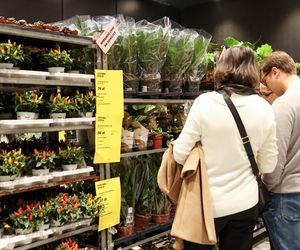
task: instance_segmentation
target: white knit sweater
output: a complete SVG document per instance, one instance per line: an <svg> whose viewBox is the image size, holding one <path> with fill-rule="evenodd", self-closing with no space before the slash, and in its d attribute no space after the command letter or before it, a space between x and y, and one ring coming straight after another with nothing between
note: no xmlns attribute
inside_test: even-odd
<svg viewBox="0 0 300 250"><path fill-rule="evenodd" d="M240 212L248 209L254 206L258 201L258 193L257 184L255 179L237 127L233 117L221 94L214 92L203 94L196 99L191 109L184 127L178 139L175 141L173 150L175 159L178 163L183 164L191 150L197 141L201 141L207 166L207 171L214 211L214 215L216 218ZM257 95L242 96L233 93L231 98L237 109L243 122L251 142L252 148L256 158L259 169L263 173L269 173L274 170L277 160L276 132L274 116L271 106L262 98Z"/></svg>

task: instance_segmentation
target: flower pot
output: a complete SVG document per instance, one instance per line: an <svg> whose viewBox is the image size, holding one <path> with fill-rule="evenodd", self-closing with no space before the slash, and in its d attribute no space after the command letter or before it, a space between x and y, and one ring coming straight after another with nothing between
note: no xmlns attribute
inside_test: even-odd
<svg viewBox="0 0 300 250"><path fill-rule="evenodd" d="M13 64L11 63L0 63L0 69L12 69L13 68Z"/></svg>
<svg viewBox="0 0 300 250"><path fill-rule="evenodd" d="M67 72L67 73L78 74L80 74L80 71L78 70L70 70L68 71Z"/></svg>
<svg viewBox="0 0 300 250"><path fill-rule="evenodd" d="M117 235L120 237L125 237L129 236L133 234L133 226L131 225L127 225L129 226L118 226L117 229Z"/></svg>
<svg viewBox="0 0 300 250"><path fill-rule="evenodd" d="M77 169L77 164L62 164L62 169L65 171L73 170Z"/></svg>
<svg viewBox="0 0 300 250"><path fill-rule="evenodd" d="M88 112L84 113L82 112L78 112L79 117L84 117L89 118L93 117L93 113L95 112Z"/></svg>
<svg viewBox="0 0 300 250"><path fill-rule="evenodd" d="M184 91L187 92L195 92L195 93L199 92L200 88L200 81L186 81L184 85Z"/></svg>
<svg viewBox="0 0 300 250"><path fill-rule="evenodd" d="M50 227L50 223L46 223L48 224L44 224L39 227L39 231L41 231L48 230Z"/></svg>
<svg viewBox="0 0 300 250"><path fill-rule="evenodd" d="M165 214L153 214L152 217L152 221L157 224L166 224L168 222L170 215L169 213Z"/></svg>
<svg viewBox="0 0 300 250"><path fill-rule="evenodd" d="M16 112L17 116L17 119L20 120L32 120L37 119L39 118L39 114L38 113L30 112Z"/></svg>
<svg viewBox="0 0 300 250"><path fill-rule="evenodd" d="M66 113L51 113L49 114L50 118L55 119L65 119L66 117Z"/></svg>
<svg viewBox="0 0 300 250"><path fill-rule="evenodd" d="M164 92L167 93L171 92L172 93L182 93L182 81L164 81L163 84L164 88Z"/></svg>
<svg viewBox="0 0 300 250"><path fill-rule="evenodd" d="M65 69L65 67L49 67L48 70L49 73L64 73Z"/></svg>
<svg viewBox="0 0 300 250"><path fill-rule="evenodd" d="M49 169L32 169L32 176L39 176L48 175L49 173Z"/></svg>
<svg viewBox="0 0 300 250"><path fill-rule="evenodd" d="M147 228L149 224L151 219L151 215L142 215L136 214L135 217L135 228L138 232L139 231L143 230Z"/></svg>
<svg viewBox="0 0 300 250"><path fill-rule="evenodd" d="M148 143L151 145L152 143L152 149L160 149L162 148L163 140L163 136L161 135L154 135L152 136L148 139L152 142Z"/></svg>
<svg viewBox="0 0 300 250"><path fill-rule="evenodd" d="M136 93L138 91L139 87L139 79L134 79L132 80L124 80L124 90L128 92L131 92Z"/></svg>
<svg viewBox="0 0 300 250"><path fill-rule="evenodd" d="M17 175L0 175L0 182L4 182L11 181L15 180L17 177Z"/></svg>
<svg viewBox="0 0 300 250"><path fill-rule="evenodd" d="M140 91L143 92L162 92L161 88L162 90L160 79L151 79L147 80L140 80Z"/></svg>
<svg viewBox="0 0 300 250"><path fill-rule="evenodd" d="M25 235L31 233L32 233L32 228L28 229L15 229L15 234L18 235Z"/></svg>
<svg viewBox="0 0 300 250"><path fill-rule="evenodd" d="M12 119L13 115L12 113L0 113L0 120L8 120Z"/></svg>

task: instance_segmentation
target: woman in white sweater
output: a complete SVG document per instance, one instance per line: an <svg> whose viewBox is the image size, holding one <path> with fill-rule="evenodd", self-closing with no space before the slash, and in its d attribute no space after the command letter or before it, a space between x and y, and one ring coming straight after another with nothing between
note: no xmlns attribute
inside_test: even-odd
<svg viewBox="0 0 300 250"><path fill-rule="evenodd" d="M233 117L221 94L217 92L210 92L199 96L194 102L179 138L175 141L173 151L175 160L180 164L184 163L196 142L200 141L203 147L207 170L208 179L213 205L215 221L216 233L219 238L219 250L247 250L252 249L253 230L258 216L258 210L256 205L258 201L258 189L256 180L254 176L237 127ZM249 47L235 46L224 51L220 57L215 70L215 81L218 87L226 90L230 94L231 98L237 109L247 131L258 166L261 173L270 173L274 170L277 160L276 132L274 116L270 105L253 90L259 85L259 77L254 53ZM185 249L210 250L213 246L201 245L185 241Z"/></svg>

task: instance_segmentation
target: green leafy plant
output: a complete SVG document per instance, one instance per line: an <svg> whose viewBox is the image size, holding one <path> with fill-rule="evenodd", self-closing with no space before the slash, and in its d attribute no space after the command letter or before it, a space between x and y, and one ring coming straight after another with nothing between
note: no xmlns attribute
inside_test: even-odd
<svg viewBox="0 0 300 250"><path fill-rule="evenodd" d="M23 168L25 167L26 163L25 157L22 153L22 149L21 148L19 149L14 149L10 151L4 150L1 151L0 158L0 175L15 175L19 176L20 175Z"/></svg>
<svg viewBox="0 0 300 250"><path fill-rule="evenodd" d="M75 221L83 217L82 212L80 208L80 204L78 200L79 199L77 195L72 196L66 193L60 193L58 196L51 199L50 202L52 208L52 212L51 214L52 220L53 220L62 224L69 222Z"/></svg>
<svg viewBox="0 0 300 250"><path fill-rule="evenodd" d="M224 38L225 44L228 47L238 46L242 46L251 47L249 48L253 49L255 48L255 44L253 44L247 41L240 41L235 38L231 36Z"/></svg>
<svg viewBox="0 0 300 250"><path fill-rule="evenodd" d="M44 150L40 150L34 149L34 151L32 155L30 157L28 164L31 169L50 169L55 167L55 159L57 159L57 157L53 150L51 152L47 146L46 147Z"/></svg>
<svg viewBox="0 0 300 250"><path fill-rule="evenodd" d="M21 44L17 45L16 42L14 42L12 43L9 39L7 43L1 43L0 46L0 62L3 63L12 63L16 65L23 62L24 61L26 56L24 50L24 46Z"/></svg>
<svg viewBox="0 0 300 250"><path fill-rule="evenodd" d="M273 52L273 51L272 47L268 44L264 44L262 45L256 49L256 59L257 63L260 63L262 61Z"/></svg>
<svg viewBox="0 0 300 250"><path fill-rule="evenodd" d="M173 29L171 33L171 37L168 49L165 63L162 69L162 76L163 80L167 80L171 81L176 80L176 81L181 80L183 73L187 70L191 63L193 58L194 48L194 41L197 36L197 34L194 30L188 29L181 30L181 31L177 29Z"/></svg>
<svg viewBox="0 0 300 250"><path fill-rule="evenodd" d="M84 113L82 114L86 114L88 112L94 112L96 107L96 96L95 96L93 91L88 91L85 93L81 93L77 90L75 95L74 98L75 102L78 107L78 111Z"/></svg>
<svg viewBox="0 0 300 250"><path fill-rule="evenodd" d="M69 54L68 54L66 50L62 50L62 52L60 48L52 50L53 49L48 50L50 51L42 52L41 56L42 60L42 64L46 65L48 67L64 67L68 69L70 69L72 65L73 61Z"/></svg>
<svg viewBox="0 0 300 250"><path fill-rule="evenodd" d="M194 81L199 80L203 75L203 71L207 68L202 64L206 61L205 59L206 51L212 36L201 30L196 38L195 37L194 44L194 48L192 60L190 65L184 74L185 79L190 81Z"/></svg>
<svg viewBox="0 0 300 250"><path fill-rule="evenodd" d="M64 148L59 148L59 157L61 161L62 164L75 164L77 163L81 165L84 164L85 166L85 161L84 157L85 155L84 150L82 147L78 147L74 145L68 145Z"/></svg>
<svg viewBox="0 0 300 250"><path fill-rule="evenodd" d="M80 208L83 215L83 216L88 217L94 218L98 217L102 214L104 210L104 206L103 199L102 197L98 197L94 196L90 193L88 193L80 192L79 198Z"/></svg>
<svg viewBox="0 0 300 250"><path fill-rule="evenodd" d="M149 23L144 20L137 23L137 35L138 55L138 59L139 65L141 72L141 79L155 79L160 78L160 73L161 69L165 62L169 41L169 33L167 29L161 26Z"/></svg>
<svg viewBox="0 0 300 250"><path fill-rule="evenodd" d="M297 75L300 75L300 63L296 62Z"/></svg>
<svg viewBox="0 0 300 250"><path fill-rule="evenodd" d="M26 209L24 209L21 207L18 208L18 210L13 212L9 217L12 222L13 227L16 229L31 229L35 228L35 222L33 219L32 209L34 209L30 206L28 205L27 204Z"/></svg>
<svg viewBox="0 0 300 250"><path fill-rule="evenodd" d="M39 94L35 91L26 91L22 93L20 92L16 92L14 97L15 109L16 112L22 111L38 113L40 107L43 102L43 94L37 95Z"/></svg>
<svg viewBox="0 0 300 250"><path fill-rule="evenodd" d="M59 93L54 93L50 96L49 100L46 100L46 105L51 113L65 113L71 111L73 111L75 108L74 104L71 101L69 96L63 96Z"/></svg>

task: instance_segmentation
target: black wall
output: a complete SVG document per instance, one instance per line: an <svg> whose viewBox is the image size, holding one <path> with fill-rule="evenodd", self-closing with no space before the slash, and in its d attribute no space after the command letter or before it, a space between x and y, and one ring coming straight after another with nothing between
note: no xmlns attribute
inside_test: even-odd
<svg viewBox="0 0 300 250"><path fill-rule="evenodd" d="M170 6L167 6L147 0L6 0L0 0L0 15L7 17L14 17L17 19L24 19L29 22L32 22L40 20L46 22L53 22L69 18L77 14L82 15L89 15L93 16L106 15L112 15L120 13L133 17L137 21L141 19L146 19L149 21L153 21L167 15L176 22L180 22L180 10Z"/></svg>
<svg viewBox="0 0 300 250"><path fill-rule="evenodd" d="M243 0L239 1L235 0L220 0L215 2L207 3L184 9L181 13L182 24L187 27L202 28L213 35L213 41L223 43L224 38L230 35L242 40L246 40L252 42L259 40L259 44L268 43L276 50L283 50L289 53L295 60L300 61L300 0L255 0L247 1Z"/></svg>

